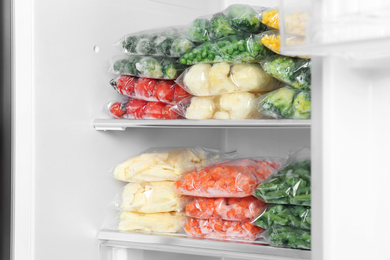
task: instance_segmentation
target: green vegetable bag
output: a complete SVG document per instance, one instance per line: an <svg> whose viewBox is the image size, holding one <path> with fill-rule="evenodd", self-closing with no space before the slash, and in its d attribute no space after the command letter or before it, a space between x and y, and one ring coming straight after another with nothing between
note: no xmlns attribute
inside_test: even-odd
<svg viewBox="0 0 390 260"><path fill-rule="evenodd" d="M305 230L288 226L274 226L262 233L262 237L271 245L274 246L285 247L305 249L311 249L311 233L309 230Z"/></svg>

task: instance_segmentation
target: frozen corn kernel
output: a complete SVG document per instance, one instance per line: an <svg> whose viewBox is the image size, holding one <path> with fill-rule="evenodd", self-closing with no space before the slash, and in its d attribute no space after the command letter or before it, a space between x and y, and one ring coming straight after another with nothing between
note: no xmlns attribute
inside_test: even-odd
<svg viewBox="0 0 390 260"><path fill-rule="evenodd" d="M262 23L270 27L277 29L279 29L279 14L277 9L274 9L267 12L264 12L262 16Z"/></svg>
<svg viewBox="0 0 390 260"><path fill-rule="evenodd" d="M276 53L280 53L280 35L276 35L272 34L270 35L264 35L261 40L261 43L269 49Z"/></svg>

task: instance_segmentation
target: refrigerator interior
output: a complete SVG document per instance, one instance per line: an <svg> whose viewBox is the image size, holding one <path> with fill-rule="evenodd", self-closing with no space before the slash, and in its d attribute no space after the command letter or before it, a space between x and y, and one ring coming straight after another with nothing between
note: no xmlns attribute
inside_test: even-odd
<svg viewBox="0 0 390 260"><path fill-rule="evenodd" d="M241 156L265 155L286 157L290 150L303 146L310 146L310 128L254 128L246 129L224 128L179 128L130 128L123 131L97 131L91 126L94 119L107 117L102 111L103 105L119 96L108 84L110 77L105 66L109 58L120 52L112 45L124 34L157 27L187 24L196 17L217 12L234 3L244 3L262 6L272 6L274 1L191 1L169 0L154 1L116 0L111 1L73 0L59 1L39 0L31 1L13 1L14 20L13 29L14 88L13 97L14 133L13 146L14 188L13 256L15 260L38 260L100 259L100 242L96 237L101 226L114 211L110 206L123 185L109 174L109 170L123 160L152 147L202 146L230 151L237 150ZM116 251L111 247L107 249L106 260L134 259L138 260L165 259L228 259L230 255L209 257L177 253L129 249Z"/></svg>

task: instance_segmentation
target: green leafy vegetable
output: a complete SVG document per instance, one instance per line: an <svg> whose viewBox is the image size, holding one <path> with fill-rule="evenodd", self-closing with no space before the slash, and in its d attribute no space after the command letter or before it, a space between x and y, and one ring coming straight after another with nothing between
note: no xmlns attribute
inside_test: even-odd
<svg viewBox="0 0 390 260"><path fill-rule="evenodd" d="M311 249L311 232L307 230L304 230L287 226L274 226L267 230L263 236L271 245L276 246L296 248L307 249Z"/></svg>
<svg viewBox="0 0 390 260"><path fill-rule="evenodd" d="M227 17L229 21L231 26L236 32L251 33L258 33L265 29L262 27L258 17L258 13L254 9L249 6L243 5L231 5L227 10Z"/></svg>
<svg viewBox="0 0 390 260"><path fill-rule="evenodd" d="M230 25L229 22L226 17L223 13L216 13L211 20L210 30L212 39L218 39L226 36L233 35L236 33Z"/></svg>
<svg viewBox="0 0 390 260"><path fill-rule="evenodd" d="M204 18L198 18L200 19L195 19L190 27L187 32L188 39L194 42L205 42L209 40L209 36L210 24L209 20Z"/></svg>

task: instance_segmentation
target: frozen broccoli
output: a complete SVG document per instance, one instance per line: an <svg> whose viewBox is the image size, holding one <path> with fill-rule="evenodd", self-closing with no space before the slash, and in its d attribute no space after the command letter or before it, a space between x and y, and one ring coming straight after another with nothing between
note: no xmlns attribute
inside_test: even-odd
<svg viewBox="0 0 390 260"><path fill-rule="evenodd" d="M171 47L171 56L174 57L179 57L192 50L195 46L192 42L185 38L183 38L182 37L174 40Z"/></svg>
<svg viewBox="0 0 390 260"><path fill-rule="evenodd" d="M214 39L216 39L230 35L234 35L236 33L235 32L231 26L230 26L228 21L226 17L223 13L216 13L211 20L211 37Z"/></svg>
<svg viewBox="0 0 390 260"><path fill-rule="evenodd" d="M151 55L155 53L155 46L152 40L151 39L143 38L139 40L135 48L135 53L138 54L147 55Z"/></svg>
<svg viewBox="0 0 390 260"><path fill-rule="evenodd" d="M197 42L205 42L209 40L209 28L210 24L209 20L200 18L195 20L194 21L190 28L188 29L187 34L188 38L192 41Z"/></svg>
<svg viewBox="0 0 390 260"><path fill-rule="evenodd" d="M294 97L297 92L293 89L289 89L291 88L284 87L270 93L265 96L264 100L260 104L259 111L268 116L275 118L290 118L292 113L292 105Z"/></svg>
<svg viewBox="0 0 390 260"><path fill-rule="evenodd" d="M114 62L113 67L113 71L116 75L117 74L138 75L138 72L136 68L135 64L139 59L135 57L128 57L130 58L122 59L118 60Z"/></svg>
<svg viewBox="0 0 390 260"><path fill-rule="evenodd" d="M122 47L125 52L130 53L135 53L135 49L139 40L142 39L138 36L129 36L125 38L125 39L122 43Z"/></svg>
<svg viewBox="0 0 390 260"><path fill-rule="evenodd" d="M173 79L174 79L184 70L184 66L170 60L164 60L162 61L161 62L162 70L164 78Z"/></svg>
<svg viewBox="0 0 390 260"><path fill-rule="evenodd" d="M228 9L227 17L229 21L231 26L234 30L238 32L251 33L258 33L262 30L261 24L258 18L257 12L252 8L250 6L240 5L231 5Z"/></svg>
<svg viewBox="0 0 390 260"><path fill-rule="evenodd" d="M293 102L293 111L292 118L295 119L309 119L311 116L311 98L310 93L305 91L300 91L296 96Z"/></svg>
<svg viewBox="0 0 390 260"><path fill-rule="evenodd" d="M162 69L161 65L159 61L153 58L149 57L145 57L140 60L140 61L136 63L136 67L139 72L140 70L140 75L145 76L147 76L155 78L162 78L163 76Z"/></svg>
<svg viewBox="0 0 390 260"><path fill-rule="evenodd" d="M173 39L168 37L163 36L159 36L155 41L156 49L156 54L162 54L160 55L170 56L171 54L171 48L173 41Z"/></svg>

